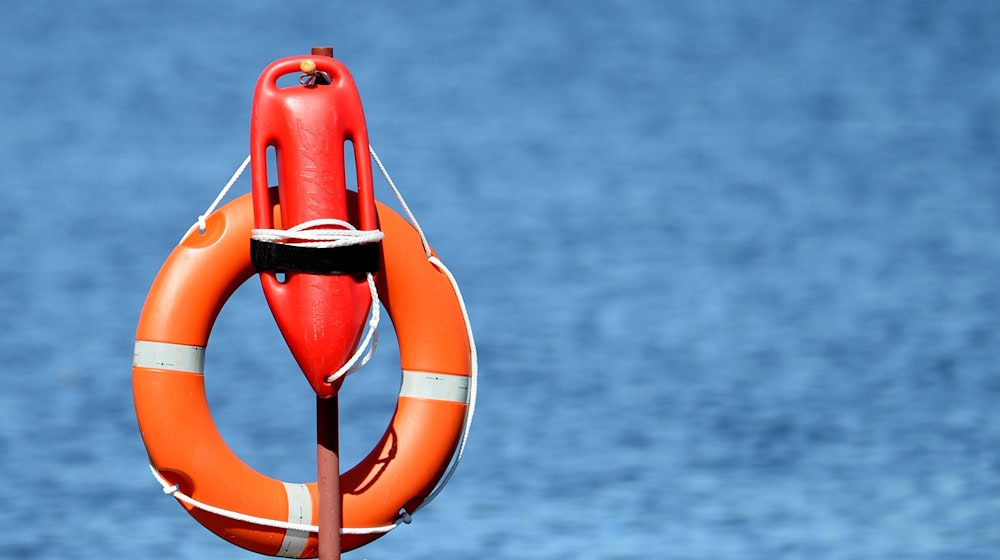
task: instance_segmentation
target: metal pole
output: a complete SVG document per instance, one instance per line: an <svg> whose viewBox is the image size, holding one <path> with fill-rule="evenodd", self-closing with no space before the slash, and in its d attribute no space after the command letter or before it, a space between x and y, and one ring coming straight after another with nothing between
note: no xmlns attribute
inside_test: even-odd
<svg viewBox="0 0 1000 560"><path fill-rule="evenodd" d="M318 521L319 531L318 535L319 543L318 560L339 560L341 556L340 530L342 526L342 502L340 488L338 406L338 395L327 399L317 398L317 476L319 517Z"/></svg>
<svg viewBox="0 0 1000 560"><path fill-rule="evenodd" d="M340 488L338 397L335 393L330 399L317 398L317 477L319 516L318 522L319 528L318 538L319 542L318 560L340 560L341 556L342 499ZM311 55L333 57L333 47L312 47Z"/></svg>

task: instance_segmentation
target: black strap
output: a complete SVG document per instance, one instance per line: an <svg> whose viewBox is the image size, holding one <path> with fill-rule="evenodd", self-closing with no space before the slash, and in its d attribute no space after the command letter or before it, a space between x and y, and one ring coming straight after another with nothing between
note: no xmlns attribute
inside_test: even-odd
<svg viewBox="0 0 1000 560"><path fill-rule="evenodd" d="M337 247L307 247L250 239L251 260L258 271L274 270L286 272L299 272L313 274L362 274L378 272L380 263L380 242L375 242Z"/></svg>

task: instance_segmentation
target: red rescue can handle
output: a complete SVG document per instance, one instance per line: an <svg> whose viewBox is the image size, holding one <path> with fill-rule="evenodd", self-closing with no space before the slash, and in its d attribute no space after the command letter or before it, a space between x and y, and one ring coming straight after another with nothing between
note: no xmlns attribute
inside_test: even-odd
<svg viewBox="0 0 1000 560"><path fill-rule="evenodd" d="M279 195L285 228L316 218L347 218L345 172L343 143L352 142L358 194L358 229L373 230L377 228L368 137L360 96L351 74L343 63L329 56L310 55L288 57L273 62L264 70L257 82L251 118L251 170L255 227L273 228L269 195L267 149L273 147L276 155ZM304 68L311 68L329 78L329 83L296 84L288 87L279 86L278 79L290 74L301 74Z"/></svg>

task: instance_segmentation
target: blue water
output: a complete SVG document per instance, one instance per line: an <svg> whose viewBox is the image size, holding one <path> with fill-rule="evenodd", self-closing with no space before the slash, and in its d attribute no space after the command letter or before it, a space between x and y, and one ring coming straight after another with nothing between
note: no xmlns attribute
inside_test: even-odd
<svg viewBox="0 0 1000 560"><path fill-rule="evenodd" d="M408 525L345 558L408 559L996 559L1000 553L1000 85L1000 4L991 1L675 2L206 2L13 0L0 15L0 314L0 558L256 558L201 529L151 478L131 405L130 364L136 319L160 263L247 153L249 111L255 78L268 62L325 43L351 68L364 100L370 135L437 249L461 282L480 346L480 404L465 460L443 495ZM255 280L226 305L209 346L207 383L214 416L229 444L256 469L292 481L314 478L313 400L271 321ZM341 398L344 463L353 464L369 450L390 416L399 378L391 330L385 328L377 362L348 381Z"/></svg>

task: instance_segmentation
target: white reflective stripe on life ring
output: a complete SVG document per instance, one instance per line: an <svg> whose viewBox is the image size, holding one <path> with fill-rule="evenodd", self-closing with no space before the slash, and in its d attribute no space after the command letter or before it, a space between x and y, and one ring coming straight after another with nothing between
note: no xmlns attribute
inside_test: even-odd
<svg viewBox="0 0 1000 560"><path fill-rule="evenodd" d="M399 396L463 403L468 403L469 387L469 377L465 376L416 371L403 370L402 383Z"/></svg>
<svg viewBox="0 0 1000 560"><path fill-rule="evenodd" d="M204 347L158 342L136 340L134 349L133 362L133 367L138 367L204 374L205 351Z"/></svg>
<svg viewBox="0 0 1000 560"><path fill-rule="evenodd" d="M307 524L312 524L312 501L307 485L283 482L288 502L288 523ZM286 532L277 556L282 557L299 558L305 549L310 533L305 531L289 529Z"/></svg>

